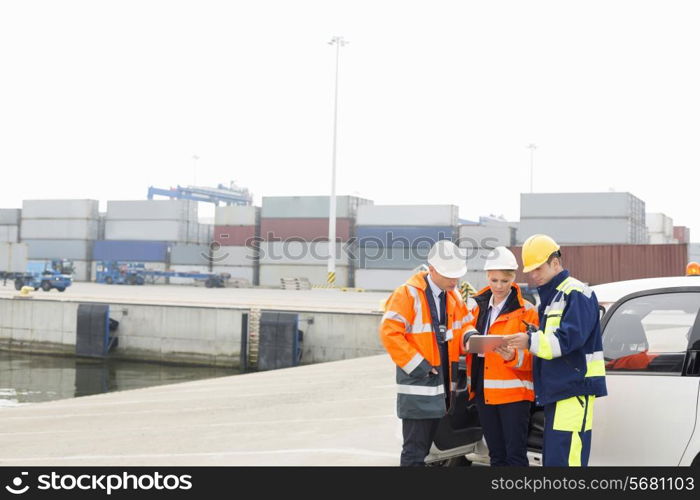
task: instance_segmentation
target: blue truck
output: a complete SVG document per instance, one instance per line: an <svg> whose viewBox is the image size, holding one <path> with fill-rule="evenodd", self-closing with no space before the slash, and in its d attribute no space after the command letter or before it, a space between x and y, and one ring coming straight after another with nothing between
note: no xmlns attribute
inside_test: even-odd
<svg viewBox="0 0 700 500"><path fill-rule="evenodd" d="M164 271L148 269L144 263L109 261L99 261L96 266L96 274L95 281L99 283L112 284L145 285L147 278L190 278L203 281L207 288L223 288L230 277L228 273L197 272L183 271Z"/></svg>
<svg viewBox="0 0 700 500"><path fill-rule="evenodd" d="M63 293L72 283L72 263L67 260L60 260L56 259L49 261L30 261L27 265L27 271L23 273L15 273L14 278L14 285L16 290L20 290L25 286L29 286L37 290L41 289L48 292L55 289Z"/></svg>

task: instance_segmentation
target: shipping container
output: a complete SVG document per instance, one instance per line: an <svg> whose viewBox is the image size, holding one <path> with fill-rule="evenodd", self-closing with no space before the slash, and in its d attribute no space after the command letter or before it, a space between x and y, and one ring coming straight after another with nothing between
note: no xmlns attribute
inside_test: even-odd
<svg viewBox="0 0 700 500"><path fill-rule="evenodd" d="M261 218L328 218L330 214L330 196L277 196L275 197L262 197ZM355 218L358 207L374 203L370 200L352 196L336 196L336 218Z"/></svg>
<svg viewBox="0 0 700 500"><path fill-rule="evenodd" d="M460 247L489 247L504 246L508 247L515 244L515 229L508 225L497 225L463 225L459 227L458 238L456 242Z"/></svg>
<svg viewBox="0 0 700 500"><path fill-rule="evenodd" d="M636 226L631 223L630 219L622 218L604 218L557 218L547 219L543 218L521 219L518 229L517 240L520 245L530 236L541 233L549 235L561 244L632 244L645 243L646 240L640 242L640 236Z"/></svg>
<svg viewBox="0 0 700 500"><path fill-rule="evenodd" d="M643 222L644 212L644 202L630 193L624 192L600 192L598 193L521 193L520 215L521 219L538 217L550 219L559 217L564 218L590 218L601 217L628 218L638 222Z"/></svg>
<svg viewBox="0 0 700 500"><path fill-rule="evenodd" d="M358 252L359 258L355 265L361 269L389 269L408 270L413 269L422 264L426 263L430 247L418 247L414 248L408 247L360 247Z"/></svg>
<svg viewBox="0 0 700 500"><path fill-rule="evenodd" d="M208 245L213 241L214 226L210 224L206 224L200 223L199 228L198 243Z"/></svg>
<svg viewBox="0 0 700 500"><path fill-rule="evenodd" d="M326 266L311 265L270 265L260 265L260 285L270 287L281 287L281 278L306 278L310 281L312 285L325 285L327 282L327 270ZM345 266L338 266L336 269L336 275L335 286L340 287L350 286L349 281L349 267Z"/></svg>
<svg viewBox="0 0 700 500"><path fill-rule="evenodd" d="M14 243L18 242L19 238L19 226L15 225L0 225L0 242L5 242Z"/></svg>
<svg viewBox="0 0 700 500"><path fill-rule="evenodd" d="M326 265L330 254L329 243L325 242L312 243L300 241L286 241L284 242L263 242L260 246L260 264L279 264L306 265ZM354 254L353 249L347 245L339 243L335 245L336 249L336 265L349 265Z"/></svg>
<svg viewBox="0 0 700 500"><path fill-rule="evenodd" d="M147 241L138 242L136 241L95 241L93 249L93 259L96 261L115 261L138 262L167 262L169 258L169 244L165 242Z"/></svg>
<svg viewBox="0 0 700 500"><path fill-rule="evenodd" d="M87 261L92 260L92 255L93 241L79 240L24 240L23 242L27 244L29 258L38 260L45 259L62 259Z"/></svg>
<svg viewBox="0 0 700 500"><path fill-rule="evenodd" d="M677 244L679 241L672 237L670 237L664 233L649 233L648 238L648 243L656 245L657 244Z"/></svg>
<svg viewBox="0 0 700 500"><path fill-rule="evenodd" d="M143 221L147 220L154 221L165 221L198 222L197 202L189 200L133 200L131 201L108 201L106 217L108 221Z"/></svg>
<svg viewBox="0 0 700 500"><path fill-rule="evenodd" d="M459 208L454 205L365 205L359 207L356 220L357 226L457 226L459 219Z"/></svg>
<svg viewBox="0 0 700 500"><path fill-rule="evenodd" d="M218 226L254 226L259 225L260 217L260 207L248 206L237 206L233 205L229 206L216 207L214 224Z"/></svg>
<svg viewBox="0 0 700 500"><path fill-rule="evenodd" d="M355 287L367 290L387 291L392 291L404 283L414 274L412 270L388 270L366 269L355 269Z"/></svg>
<svg viewBox="0 0 700 500"><path fill-rule="evenodd" d="M683 276L688 256L688 245L676 244L674 245L602 245L562 246L563 262L565 268L570 270L572 276L591 285L635 279L674 276ZM520 246L511 249L515 254L520 266L522 266ZM528 275L519 271L516 282L527 282Z"/></svg>
<svg viewBox="0 0 700 500"><path fill-rule="evenodd" d="M208 266L212 259L214 253L208 245L190 244L177 243L172 245L170 260L171 264L176 265Z"/></svg>
<svg viewBox="0 0 700 500"><path fill-rule="evenodd" d="M213 230L213 241L214 241L223 246L236 246L253 245L257 244L258 228L257 226L215 226Z"/></svg>
<svg viewBox="0 0 700 500"><path fill-rule="evenodd" d="M680 243L684 244L690 243L690 228L683 226L674 226L673 231L673 237Z"/></svg>
<svg viewBox="0 0 700 500"><path fill-rule="evenodd" d="M0 209L0 225L18 226L20 224L21 216L21 209Z"/></svg>
<svg viewBox="0 0 700 500"><path fill-rule="evenodd" d="M328 240L329 230L329 218L262 218L260 226L260 235L262 239L271 241L278 240L285 240L291 238L300 238L306 241L315 241ZM336 218L336 241L347 241L353 236L354 220L349 218Z"/></svg>
<svg viewBox="0 0 700 500"><path fill-rule="evenodd" d="M688 245L688 257L687 262L696 262L700 263L700 243L692 243Z"/></svg>
<svg viewBox="0 0 700 500"><path fill-rule="evenodd" d="M215 245L210 248L207 258L211 261L212 265L221 266L246 267L253 267L258 265L258 248L242 246L222 246L218 247Z"/></svg>
<svg viewBox="0 0 700 500"><path fill-rule="evenodd" d="M673 237L673 219L662 213L646 213L646 225L649 233L659 233L669 237Z"/></svg>
<svg viewBox="0 0 700 500"><path fill-rule="evenodd" d="M370 247L394 247L398 246L415 247L419 246L424 247L431 247L436 241L443 240L453 240L457 233L456 228L448 226L356 226L356 234L359 246Z"/></svg>
<svg viewBox="0 0 700 500"><path fill-rule="evenodd" d="M98 216L98 201L86 199L72 199L62 200L58 199L56 200L24 200L22 210L22 219L90 219L95 220Z"/></svg>
<svg viewBox="0 0 700 500"><path fill-rule="evenodd" d="M98 235L98 223L97 219L23 219L20 230L22 240L40 239L75 240L96 240Z"/></svg>
<svg viewBox="0 0 700 500"><path fill-rule="evenodd" d="M26 243L6 243L2 242L0 245L0 272L15 273L24 272L27 270L28 256L28 249Z"/></svg>
<svg viewBox="0 0 700 500"><path fill-rule="evenodd" d="M158 241L183 242L188 242L188 222L169 220L141 220L125 221L107 220L105 228L105 239L110 240Z"/></svg>

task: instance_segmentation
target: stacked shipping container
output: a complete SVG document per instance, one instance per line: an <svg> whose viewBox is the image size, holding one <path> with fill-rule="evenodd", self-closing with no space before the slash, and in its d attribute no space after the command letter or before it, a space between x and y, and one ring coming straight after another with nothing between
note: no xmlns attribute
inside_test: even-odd
<svg viewBox="0 0 700 500"><path fill-rule="evenodd" d="M73 277L75 281L90 281L90 264L93 244L98 236L98 202L94 200L24 200L21 218L21 238L28 246L29 260L67 259L73 262Z"/></svg>
<svg viewBox="0 0 700 500"><path fill-rule="evenodd" d="M19 231L21 215L21 209L0 209L0 243L17 243L19 240Z"/></svg>
<svg viewBox="0 0 700 500"><path fill-rule="evenodd" d="M355 287L373 290L390 290L405 282L415 268L426 262L429 250L436 241L444 239L451 240L457 239L458 207L451 205L365 205L358 208L356 233L359 246L357 253L358 257L357 269L355 273Z"/></svg>
<svg viewBox="0 0 700 500"><path fill-rule="evenodd" d="M260 218L260 208L252 206L227 206L216 208L213 240L214 242L207 254L208 265L210 264L213 272L220 273L229 273L233 279L243 279L255 285L259 283L258 272L258 241Z"/></svg>
<svg viewBox="0 0 700 500"><path fill-rule="evenodd" d="M498 246L512 247L515 243L515 229L511 224L504 221L502 223L494 220L484 218L480 224L460 224L458 244L465 254L467 259L468 270L464 280L468 282L478 290L486 286L487 278L484 269L489 252Z"/></svg>
<svg viewBox="0 0 700 500"><path fill-rule="evenodd" d="M643 201L629 193L608 192L610 193L521 193L521 218L518 229L517 240L520 245L531 235L541 233L548 234L561 244L579 245L592 244L646 244L648 239L645 221L645 205Z"/></svg>
<svg viewBox="0 0 700 500"><path fill-rule="evenodd" d="M328 238L328 229L330 209L330 196L299 196L297 197L263 197L260 228L261 245L260 250L260 284L264 286L279 286L281 278L306 277L314 285L321 285L327 283L327 267L330 250ZM352 286L354 281L351 241L354 235L355 218L359 208L371 205L372 201L352 196L337 196L336 201L336 241L335 245L336 265L336 286Z"/></svg>
<svg viewBox="0 0 700 500"><path fill-rule="evenodd" d="M646 224L649 236L649 244L669 244L678 243L678 240L674 236L674 232L673 219L662 213L646 213Z"/></svg>

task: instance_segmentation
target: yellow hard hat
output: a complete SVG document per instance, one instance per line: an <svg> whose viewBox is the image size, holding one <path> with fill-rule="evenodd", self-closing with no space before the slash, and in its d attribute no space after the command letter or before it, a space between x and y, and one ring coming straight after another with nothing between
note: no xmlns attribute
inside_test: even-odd
<svg viewBox="0 0 700 500"><path fill-rule="evenodd" d="M545 263L553 253L558 251L560 247L551 237L541 234L537 234L528 238L523 245L522 250L523 272L528 273Z"/></svg>
<svg viewBox="0 0 700 500"><path fill-rule="evenodd" d="M686 276L700 276L700 263L696 262L691 262L687 265L686 270Z"/></svg>

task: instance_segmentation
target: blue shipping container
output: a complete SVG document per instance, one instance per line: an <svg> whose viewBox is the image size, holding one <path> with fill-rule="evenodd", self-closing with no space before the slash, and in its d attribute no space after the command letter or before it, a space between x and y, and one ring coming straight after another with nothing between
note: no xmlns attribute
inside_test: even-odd
<svg viewBox="0 0 700 500"><path fill-rule="evenodd" d="M377 248L402 246L411 248L414 247L425 246L430 247L437 241L446 239L451 241L456 235L456 228L448 226L356 226L356 233L360 246Z"/></svg>
<svg viewBox="0 0 700 500"><path fill-rule="evenodd" d="M105 240L95 242L93 250L93 259L96 261L122 261L145 262L166 262L169 249L169 244L165 242L143 241L123 241Z"/></svg>

